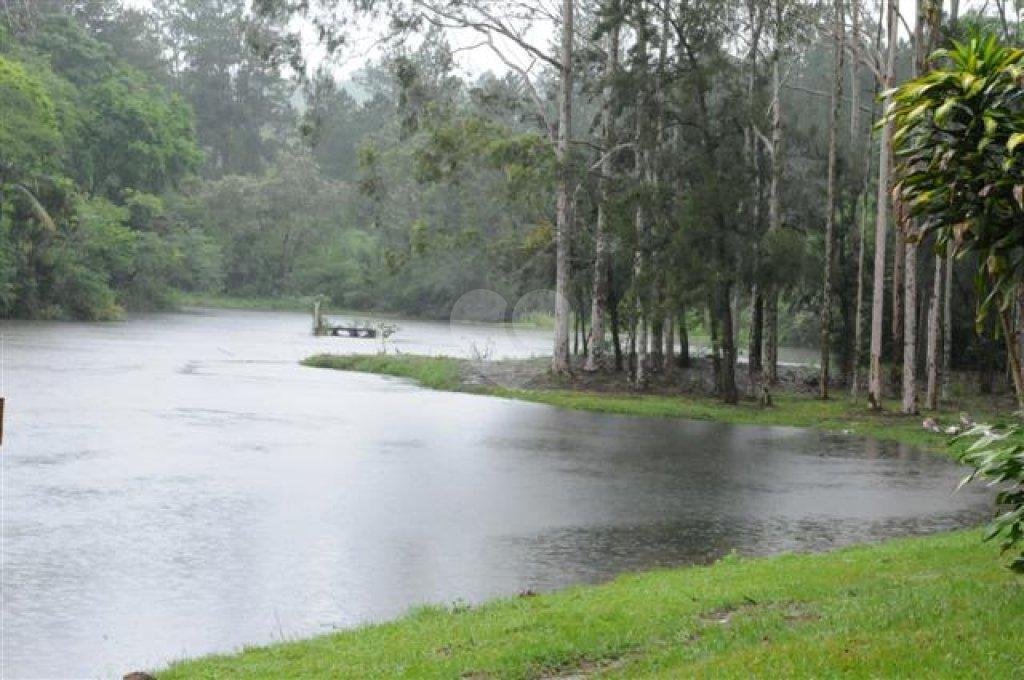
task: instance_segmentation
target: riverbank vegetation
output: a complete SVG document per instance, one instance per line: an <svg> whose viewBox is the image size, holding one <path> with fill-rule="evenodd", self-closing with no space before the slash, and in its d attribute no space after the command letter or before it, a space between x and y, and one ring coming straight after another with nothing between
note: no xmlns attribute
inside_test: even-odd
<svg viewBox="0 0 1024 680"><path fill-rule="evenodd" d="M373 355L317 355L302 361L305 366L381 374L410 379L430 389L467 392L516 399L572 409L631 416L684 418L750 425L806 427L894 441L952 455L963 447L949 448L950 435L922 428L922 417L901 414L898 400L889 400L882 411L872 410L848 399L820 400L799 374L774 396L772 408L764 408L750 395L735 405L722 404L708 384L705 391L680 391L679 384L695 385L695 375L710 373L711 367L696 361L688 379L684 372L644 393L634 392L626 379L604 380L566 378L552 375L545 359L494 361L479 361L446 357L377 354ZM927 415L942 428L961 428L961 413L973 420L998 422L1010 417L1014 403L967 396Z"/></svg>
<svg viewBox="0 0 1024 680"><path fill-rule="evenodd" d="M1024 613L1024 581L999 565L994 546L980 547L981 532L969 531L848 548L828 553L752 559L728 557L713 565L622 576L609 583L535 596L531 593L478 606L461 605L425 607L398 621L301 641L249 649L241 653L182 662L156 674L161 680L232 677L247 678L547 678L570 677L646 678L833 677L1013 677L1018 671L1024 637L1018 624Z"/></svg>

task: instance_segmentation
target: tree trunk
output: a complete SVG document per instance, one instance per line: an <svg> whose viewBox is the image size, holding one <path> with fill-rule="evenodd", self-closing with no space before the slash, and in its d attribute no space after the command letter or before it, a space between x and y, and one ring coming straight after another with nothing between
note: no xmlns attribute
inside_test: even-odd
<svg viewBox="0 0 1024 680"><path fill-rule="evenodd" d="M880 139L879 164L876 209L875 246L873 288L868 401L871 408L876 410L881 409L883 396L883 381L881 361L884 307L884 298L888 217L892 123L885 123ZM893 86L897 45L897 30L898 22L896 0L889 0L887 8L887 55L884 82L884 91L889 91ZM891 95L886 97L885 107L891 102Z"/></svg>
<svg viewBox="0 0 1024 680"><path fill-rule="evenodd" d="M636 306L635 310L637 330L636 348L635 386L639 389L645 385L648 356L648 317L649 313L648 278L648 263L650 228L646 191L651 186L647 183L650 164L647 94L642 84L636 96L635 147L635 162L634 173L637 184L641 186L635 210L634 224L636 243L634 258L633 283ZM635 49L642 67L646 66L647 44L642 38Z"/></svg>
<svg viewBox="0 0 1024 680"><path fill-rule="evenodd" d="M649 372L653 374L660 371L664 362L663 348L664 324L661 277L657 272L655 276L656 281L653 288L655 298L651 305L651 340Z"/></svg>
<svg viewBox="0 0 1024 680"><path fill-rule="evenodd" d="M569 142L572 130L573 52L574 22L574 0L562 0L562 22L560 60L560 94L556 154L559 165L559 175L556 190L556 286L554 347L551 370L556 373L568 373L570 369L569 348L569 320L570 314L569 287L572 210L569 186L571 181L569 165Z"/></svg>
<svg viewBox="0 0 1024 680"><path fill-rule="evenodd" d="M999 318L1006 349L1008 368L1011 376L1019 410L1024 410L1024 378L1016 333L1013 328L1009 309L1000 305Z"/></svg>
<svg viewBox="0 0 1024 680"><path fill-rule="evenodd" d="M721 393L723 401L728 404L738 404L738 392L735 380L736 355L732 308L730 303L731 295L731 284L724 281L721 285L720 300L721 326L722 337L720 342L722 351L721 364Z"/></svg>
<svg viewBox="0 0 1024 680"><path fill-rule="evenodd" d="M598 212L595 239L594 269L592 290L591 333L588 356L583 369L589 371L599 370L605 361L604 340L606 331L605 317L608 306L608 269L610 265L608 222L610 207L610 180L614 167L611 151L615 143L614 115L613 111L614 77L618 70L619 44L619 23L617 19L609 29L606 38L607 57L604 76L605 80L602 97L602 130L604 153L600 167ZM612 11L616 11L617 5L616 1L612 6Z"/></svg>
<svg viewBox="0 0 1024 680"><path fill-rule="evenodd" d="M623 355L620 334L620 325L618 311L618 299L614 293L613 269L610 266L607 271L608 284L609 304L608 308L614 355L615 369L618 373L623 371Z"/></svg>
<svg viewBox="0 0 1024 680"><path fill-rule="evenodd" d="M716 300L719 294L717 290L708 294L707 303L707 313L708 325L711 347L711 356L713 371L713 376L716 394L722 395L722 385L723 383L722 374L721 350L718 332L718 327L716 307Z"/></svg>
<svg viewBox="0 0 1024 680"><path fill-rule="evenodd" d="M917 381L916 377L917 349L917 242L912 237L905 245L905 319L904 334L902 411L906 414L918 414ZM905 230L909 231L911 227L908 220Z"/></svg>
<svg viewBox="0 0 1024 680"><path fill-rule="evenodd" d="M642 388L646 380L646 365L648 358L648 345L647 312L644 302L644 280L646 276L644 264L643 246L638 246L634 256L634 266L633 275L636 299L635 303L634 340L635 368L634 379L636 388ZM638 240L642 238L646 239L646 226L645 211L643 207L637 206L635 222Z"/></svg>
<svg viewBox="0 0 1024 680"><path fill-rule="evenodd" d="M589 334L587 326L587 320L582 310L586 309L586 302L581 296L578 301L579 317L580 321L582 353L585 359L588 355L588 344Z"/></svg>
<svg viewBox="0 0 1024 680"><path fill-rule="evenodd" d="M859 207L858 222L856 292L854 330L854 340L850 386L852 400L857 400L860 386L860 369L863 341L864 295L864 274L866 262L866 245L868 196L870 180L870 172L871 154L869 149L871 133L869 128L865 142L866 151L863 155L863 170L861 176L861 186L858 202Z"/></svg>
<svg viewBox="0 0 1024 680"><path fill-rule="evenodd" d="M954 261L951 247L946 259L944 283L942 324L943 328L942 351L942 367L941 371L942 381L941 396L943 400L948 400L951 396L952 368L951 362L952 348L952 309L953 277Z"/></svg>
<svg viewBox="0 0 1024 680"><path fill-rule="evenodd" d="M903 371L903 413L915 415L918 411L917 369L918 313L917 277L919 265L917 254L918 250L916 226L910 217L904 215L905 211L900 204L897 211L902 217L903 234L906 240L904 264L905 270L905 315ZM915 54L914 77L919 76L927 70L931 36L937 33L938 19L941 14L941 6L931 7L937 0L917 0L914 39ZM930 318L928 343L932 342ZM932 377L929 373L928 382L931 389ZM935 398L933 389L928 399ZM933 359L929 354L929 362Z"/></svg>
<svg viewBox="0 0 1024 680"><path fill-rule="evenodd" d="M926 362L927 383L926 400L926 409L933 410L938 408L939 372L939 353L943 282L943 264L944 258L940 255L936 255L934 259L934 277L928 315Z"/></svg>
<svg viewBox="0 0 1024 680"><path fill-rule="evenodd" d="M778 296L773 288L766 296L765 302L764 359L765 369L764 378L770 386L778 382Z"/></svg>
<svg viewBox="0 0 1024 680"><path fill-rule="evenodd" d="M784 163L783 154L783 133L781 109L781 86L779 38L776 34L776 45L772 57L771 149L771 171L769 187L769 234L781 229L781 186ZM765 378L769 384L776 384L778 376L778 286L770 285L766 293L765 300L765 349L764 354ZM776 25L781 21L781 11L776 7Z"/></svg>
<svg viewBox="0 0 1024 680"><path fill-rule="evenodd" d="M858 144L860 129L859 113L860 83L859 79L860 75L858 58L854 57L850 61L851 94L850 111L850 134L852 163L851 167L858 168L857 160L868 147L861 148ZM851 30L851 40L854 45L860 45L860 0L850 0Z"/></svg>
<svg viewBox="0 0 1024 680"><path fill-rule="evenodd" d="M689 368L691 364L689 345L688 330L686 316L686 308L685 304L680 304L679 312L677 321L680 349L678 360L678 364L680 368Z"/></svg>
<svg viewBox="0 0 1024 680"><path fill-rule="evenodd" d="M864 271L866 256L866 192L862 192L859 200L860 208L858 219L858 234L856 280L854 332L852 367L850 386L851 399L857 400L860 378L861 349L863 340Z"/></svg>
<svg viewBox="0 0 1024 680"><path fill-rule="evenodd" d="M762 370L762 351L763 335L764 301L756 281L752 286L751 295L751 316L748 349L748 367L751 384L756 381Z"/></svg>
<svg viewBox="0 0 1024 680"><path fill-rule="evenodd" d="M890 203L893 211L893 252L891 298L891 328L892 338L891 383L894 390L900 383L900 374L897 367L902 365L898 357L902 357L902 349L905 338L904 327L904 310L906 244L903 238L901 225L896 215L896 207L895 203ZM891 176L892 168L890 165L890 188L892 180ZM890 158L892 153L890 145Z"/></svg>
<svg viewBox="0 0 1024 680"><path fill-rule="evenodd" d="M651 245L656 236L661 237L665 229L666 215L653 195L648 210L648 241L645 249L647 266L650 271L650 285L647 291L650 296L647 311L650 321L651 346L648 370L651 374L662 371L664 361L663 348L665 313L665 281L660 248L656 253ZM668 54L670 19L669 12L662 12L662 21L660 30L658 59L652 92L650 117L656 121L656 125L648 131L648 141L645 150L646 180L649 191L654 192L659 185L663 175L661 157L654 152L665 143L665 117L666 111L663 85Z"/></svg>
<svg viewBox="0 0 1024 680"><path fill-rule="evenodd" d="M676 364L675 343L675 320L671 314L665 317L664 334L664 362L663 366L666 373L672 372Z"/></svg>
<svg viewBox="0 0 1024 680"><path fill-rule="evenodd" d="M844 17L842 0L834 0L834 47L833 51L834 69L829 120L829 142L827 176L825 255L821 310L820 314L821 328L820 338L821 362L819 389L820 399L828 399L831 345L831 319L834 238L836 215L838 132L839 112L841 103L844 60L843 35Z"/></svg>
<svg viewBox="0 0 1024 680"><path fill-rule="evenodd" d="M651 338L649 368L648 366L649 374L654 374L660 371L663 365L664 359L663 349L664 327L665 326L663 318L660 314L654 313L651 318L650 330Z"/></svg>
<svg viewBox="0 0 1024 680"><path fill-rule="evenodd" d="M756 116L758 75L757 65L764 14L754 0L748 0L747 7L751 29L751 37L747 57L748 61L747 98L749 123L744 130L746 160L752 174L752 192L750 198L750 216L756 239L760 239L762 226L761 203L762 195L759 141L754 124ZM751 311L748 344L748 380L752 386L759 381L762 368L762 347L763 303L758 284L759 270L759 254L755 245L753 256L753 282L751 286Z"/></svg>

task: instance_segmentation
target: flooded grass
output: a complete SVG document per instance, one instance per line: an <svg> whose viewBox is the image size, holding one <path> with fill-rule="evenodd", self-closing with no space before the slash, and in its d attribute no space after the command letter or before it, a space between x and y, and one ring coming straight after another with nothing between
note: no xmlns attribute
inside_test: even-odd
<svg viewBox="0 0 1024 680"><path fill-rule="evenodd" d="M462 359L411 355L318 355L304 361L303 365L390 375L414 380L428 388L452 391L461 391L540 403L562 408L631 416L683 418L749 425L803 427L858 435L907 444L934 451L949 453L949 437L922 429L922 419L930 415L943 425L956 424L959 410L943 410L910 417L899 412L899 402L886 402L884 411L872 412L862 403L854 403L843 393L826 402L809 395L782 393L774 395L774 407L764 409L751 399L736 405L726 405L714 397L690 394L644 394L557 387L513 387L483 383L466 379L471 370L471 362ZM971 414L977 419L999 419L999 414L972 409ZM491 362L499 366L504 362Z"/></svg>
<svg viewBox="0 0 1024 680"><path fill-rule="evenodd" d="M867 436L882 440L899 442L933 450L946 450L949 437L924 430L921 426L922 416L906 416L897 412L898 405L893 401L884 412L872 412L862 405L852 403L844 397L827 401L806 397L786 395L775 396L773 408L763 408L750 401L733 406L724 404L714 398L688 395L671 396L659 395L593 393L568 390L513 389L496 388L487 391L494 395L547 404L558 407L632 416L685 418L748 425L804 427ZM950 412L939 414L944 421L954 422L958 414Z"/></svg>
<svg viewBox="0 0 1024 680"><path fill-rule="evenodd" d="M750 559L728 557L713 565L622 576L609 583L529 597L514 597L471 608L424 607L393 623L177 664L157 675L161 680L229 677L262 678L332 677L337 678L543 678L566 677L636 678L831 677L1016 677L1024 638L1019 622L1024 615L1024 580L1001 566L995 546L981 543L981 532L973 530L844 549L829 553Z"/></svg>

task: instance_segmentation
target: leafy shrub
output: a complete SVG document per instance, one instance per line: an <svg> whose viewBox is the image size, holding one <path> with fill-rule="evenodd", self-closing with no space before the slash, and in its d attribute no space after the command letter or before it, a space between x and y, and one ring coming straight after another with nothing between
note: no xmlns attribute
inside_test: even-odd
<svg viewBox="0 0 1024 680"><path fill-rule="evenodd" d="M996 496L996 515L988 527L985 540L1000 540L1003 553L1020 548L1020 553L1013 558L1009 568L1024 574L1024 429L1019 425L1011 425L1000 429L986 425L978 425L957 439L974 441L959 457L962 462L976 469L961 482L962 486L978 478L989 480L990 484L1000 488Z"/></svg>

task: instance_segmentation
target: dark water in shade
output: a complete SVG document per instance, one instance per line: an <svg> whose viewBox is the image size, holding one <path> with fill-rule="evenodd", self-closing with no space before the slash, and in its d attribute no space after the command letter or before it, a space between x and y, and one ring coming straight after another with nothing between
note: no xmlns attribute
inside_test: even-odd
<svg viewBox="0 0 1024 680"><path fill-rule="evenodd" d="M114 677L134 668L158 666L172 659L311 634L398 615L416 603L463 601L605 579L625 570L708 561L735 549L747 554L809 549L967 525L985 517L988 497L975 489L952 494L961 471L940 458L889 445L789 429L613 417L483 397L425 391L398 380L299 367L296 360L315 351L376 351L373 341L310 338L305 314L208 312L138 318L118 325L3 323L7 430L2 452L2 677ZM549 349L546 333L406 322L393 350L466 354L484 347L494 356L541 354Z"/></svg>

